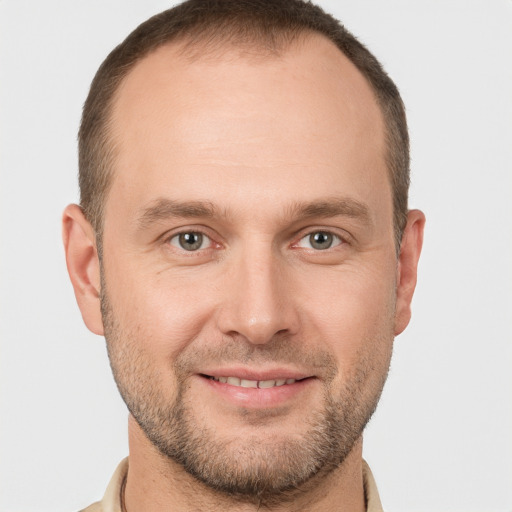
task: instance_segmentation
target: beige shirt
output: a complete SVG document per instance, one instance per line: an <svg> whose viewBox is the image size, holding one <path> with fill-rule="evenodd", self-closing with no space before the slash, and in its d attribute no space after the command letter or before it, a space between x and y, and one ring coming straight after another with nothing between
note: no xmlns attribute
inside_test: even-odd
<svg viewBox="0 0 512 512"><path fill-rule="evenodd" d="M79 512L122 512L121 503L121 491L128 472L128 458L125 458L118 466L107 488L102 500L91 505ZM375 481L368 465L363 460L363 480L365 495L367 506L367 512L383 512Z"/></svg>

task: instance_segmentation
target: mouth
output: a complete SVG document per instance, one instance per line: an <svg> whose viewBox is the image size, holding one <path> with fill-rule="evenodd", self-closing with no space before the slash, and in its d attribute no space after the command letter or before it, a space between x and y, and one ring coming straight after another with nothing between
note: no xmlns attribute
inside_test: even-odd
<svg viewBox="0 0 512 512"><path fill-rule="evenodd" d="M316 388L319 379L315 376L296 369L282 367L252 369L245 367L223 367L225 368L206 369L196 375L209 391L209 398L217 403L230 404L238 408L241 407L245 410L275 410L285 405L290 405L300 397L304 398L306 393L312 393Z"/></svg>
<svg viewBox="0 0 512 512"><path fill-rule="evenodd" d="M253 380L245 379L234 376L216 376L204 375L202 376L211 380L236 387L245 388L252 388L267 389L294 384L306 379L285 378L281 378L265 380Z"/></svg>

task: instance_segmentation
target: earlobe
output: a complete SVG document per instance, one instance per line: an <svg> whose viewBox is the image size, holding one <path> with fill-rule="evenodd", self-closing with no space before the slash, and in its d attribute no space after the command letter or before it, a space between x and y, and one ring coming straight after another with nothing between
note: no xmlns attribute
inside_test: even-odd
<svg viewBox="0 0 512 512"><path fill-rule="evenodd" d="M408 214L408 221L403 235L398 264L397 293L397 297L395 319L395 335L401 334L407 326L411 317L411 304L417 280L417 273L418 263L422 247L425 218L424 214L418 210L411 210Z"/></svg>
<svg viewBox="0 0 512 512"><path fill-rule="evenodd" d="M97 250L94 230L85 217L81 208L75 204L70 204L64 210L62 223L62 231L67 267L74 290L76 299L84 321L89 330L96 334L103 335L103 326L101 314L100 299L101 284L100 275L100 265Z"/></svg>

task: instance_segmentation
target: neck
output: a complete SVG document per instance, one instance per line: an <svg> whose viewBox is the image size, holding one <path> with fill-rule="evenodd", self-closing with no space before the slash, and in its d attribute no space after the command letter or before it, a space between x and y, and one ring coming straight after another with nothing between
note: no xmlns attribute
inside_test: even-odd
<svg viewBox="0 0 512 512"><path fill-rule="evenodd" d="M254 512L264 510L270 512L297 512L302 511L315 512L319 511L326 512L345 510L353 512L362 512L366 511L362 475L362 438L358 441L341 466L325 474L319 474L294 492L271 503L262 504L257 497L240 499L213 490L186 472L182 466L164 456L151 444L133 418L129 417L129 447L130 451L128 475L124 492L124 501L127 512L163 512L171 509L175 512L187 512L199 510L230 512Z"/></svg>

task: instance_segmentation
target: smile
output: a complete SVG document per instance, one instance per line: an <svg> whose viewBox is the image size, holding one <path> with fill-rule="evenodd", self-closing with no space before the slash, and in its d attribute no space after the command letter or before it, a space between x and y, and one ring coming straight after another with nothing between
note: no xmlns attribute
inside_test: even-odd
<svg viewBox="0 0 512 512"><path fill-rule="evenodd" d="M221 376L207 376L212 380L222 383L237 387L248 388L256 388L265 389L287 385L294 384L298 380L291 378L286 379L266 380L249 380L231 376L227 377Z"/></svg>
<svg viewBox="0 0 512 512"><path fill-rule="evenodd" d="M305 397L304 393L314 392L318 378L292 369L271 369L256 371L240 368L218 368L207 372L196 374L212 395L208 395L214 400L220 399L223 404L230 404L237 408L241 407L245 410L265 410L278 408L286 404L290 404L300 396Z"/></svg>

